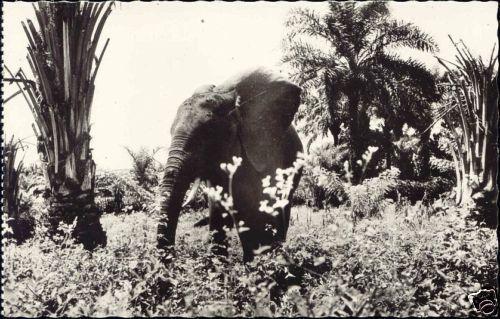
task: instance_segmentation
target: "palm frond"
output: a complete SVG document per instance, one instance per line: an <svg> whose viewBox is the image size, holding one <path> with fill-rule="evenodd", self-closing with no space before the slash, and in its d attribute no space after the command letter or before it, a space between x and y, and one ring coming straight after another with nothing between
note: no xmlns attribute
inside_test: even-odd
<svg viewBox="0 0 500 319"><path fill-rule="evenodd" d="M439 96L437 90L435 78L433 74L422 63L410 58L406 59L401 59L397 54L386 54L379 54L374 60L374 65L375 65L390 73L390 75L400 81L404 80L412 84L409 85L416 87L422 92L422 96L427 97L429 101L433 102L437 101Z"/></svg>
<svg viewBox="0 0 500 319"><path fill-rule="evenodd" d="M41 2L33 5L35 11L37 27L31 20L22 23L28 42L28 62L37 83L36 87L25 85L20 87L34 117L45 152L44 156L48 163L53 166L56 174L64 167L68 174L76 161L90 159L90 112L94 94L96 76L109 40L105 44L101 52L96 54L98 43L106 20L111 12L113 3L59 3ZM14 77L24 81L28 80L24 71L20 70ZM79 176L71 176L77 181Z"/></svg>
<svg viewBox="0 0 500 319"><path fill-rule="evenodd" d="M439 50L438 46L432 38L431 36L421 30L416 26L410 23L406 23L399 21L393 20L385 23L384 28L385 29L381 40L382 40L383 46L404 47L412 48L433 53Z"/></svg>

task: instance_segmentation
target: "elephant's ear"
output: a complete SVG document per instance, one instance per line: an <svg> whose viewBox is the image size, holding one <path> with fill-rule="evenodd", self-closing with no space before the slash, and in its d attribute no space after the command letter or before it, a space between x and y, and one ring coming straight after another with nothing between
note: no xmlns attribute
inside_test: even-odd
<svg viewBox="0 0 500 319"><path fill-rule="evenodd" d="M219 90L234 90L236 95L236 106L239 110L241 116L240 135L243 147L249 159L258 171L264 173L273 173L271 170L282 165L283 146L282 141L286 131L289 127L300 104L301 88L277 74L265 69L258 69L246 72L230 80L216 89Z"/></svg>

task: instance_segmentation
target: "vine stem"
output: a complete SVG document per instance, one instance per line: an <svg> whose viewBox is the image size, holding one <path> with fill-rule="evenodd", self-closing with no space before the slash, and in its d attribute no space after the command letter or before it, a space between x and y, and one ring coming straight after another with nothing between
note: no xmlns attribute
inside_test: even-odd
<svg viewBox="0 0 500 319"><path fill-rule="evenodd" d="M231 198L231 206L228 210L227 208L227 212L233 221L234 227L239 234L238 226L240 226L236 223L236 219L234 216L234 212L236 212L233 208L234 203L233 192L233 177L235 172L229 173L229 182L228 186L229 198Z"/></svg>

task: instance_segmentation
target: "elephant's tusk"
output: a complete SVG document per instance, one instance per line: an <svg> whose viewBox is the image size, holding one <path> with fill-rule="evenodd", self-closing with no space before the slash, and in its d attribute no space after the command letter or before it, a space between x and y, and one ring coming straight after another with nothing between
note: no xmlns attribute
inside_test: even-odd
<svg viewBox="0 0 500 319"><path fill-rule="evenodd" d="M183 204L182 207L184 207L190 203L195 197L197 191L200 186L201 180L200 178L197 178L192 186L187 198Z"/></svg>

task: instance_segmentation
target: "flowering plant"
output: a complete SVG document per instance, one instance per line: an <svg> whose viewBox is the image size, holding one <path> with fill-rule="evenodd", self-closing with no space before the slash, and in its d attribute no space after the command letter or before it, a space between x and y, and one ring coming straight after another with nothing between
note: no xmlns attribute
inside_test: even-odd
<svg viewBox="0 0 500 319"><path fill-rule="evenodd" d="M299 152L296 160L291 167L285 169L277 168L275 178L275 185L271 186L271 177L269 175L262 179L263 193L268 195L269 199L261 200L259 210L277 217L280 211L284 209L289 203L289 196L293 189L295 176L298 174L304 165L305 161L304 155ZM244 221L236 222L235 215L236 211L233 206L233 180L235 172L242 162L242 158L233 156L233 163L221 163L220 168L228 174L229 182L228 193L224 193L222 187L218 185L214 187L204 187L204 191L210 199L221 204L226 211L222 217L230 216L238 233L241 233L250 230L245 225Z"/></svg>

